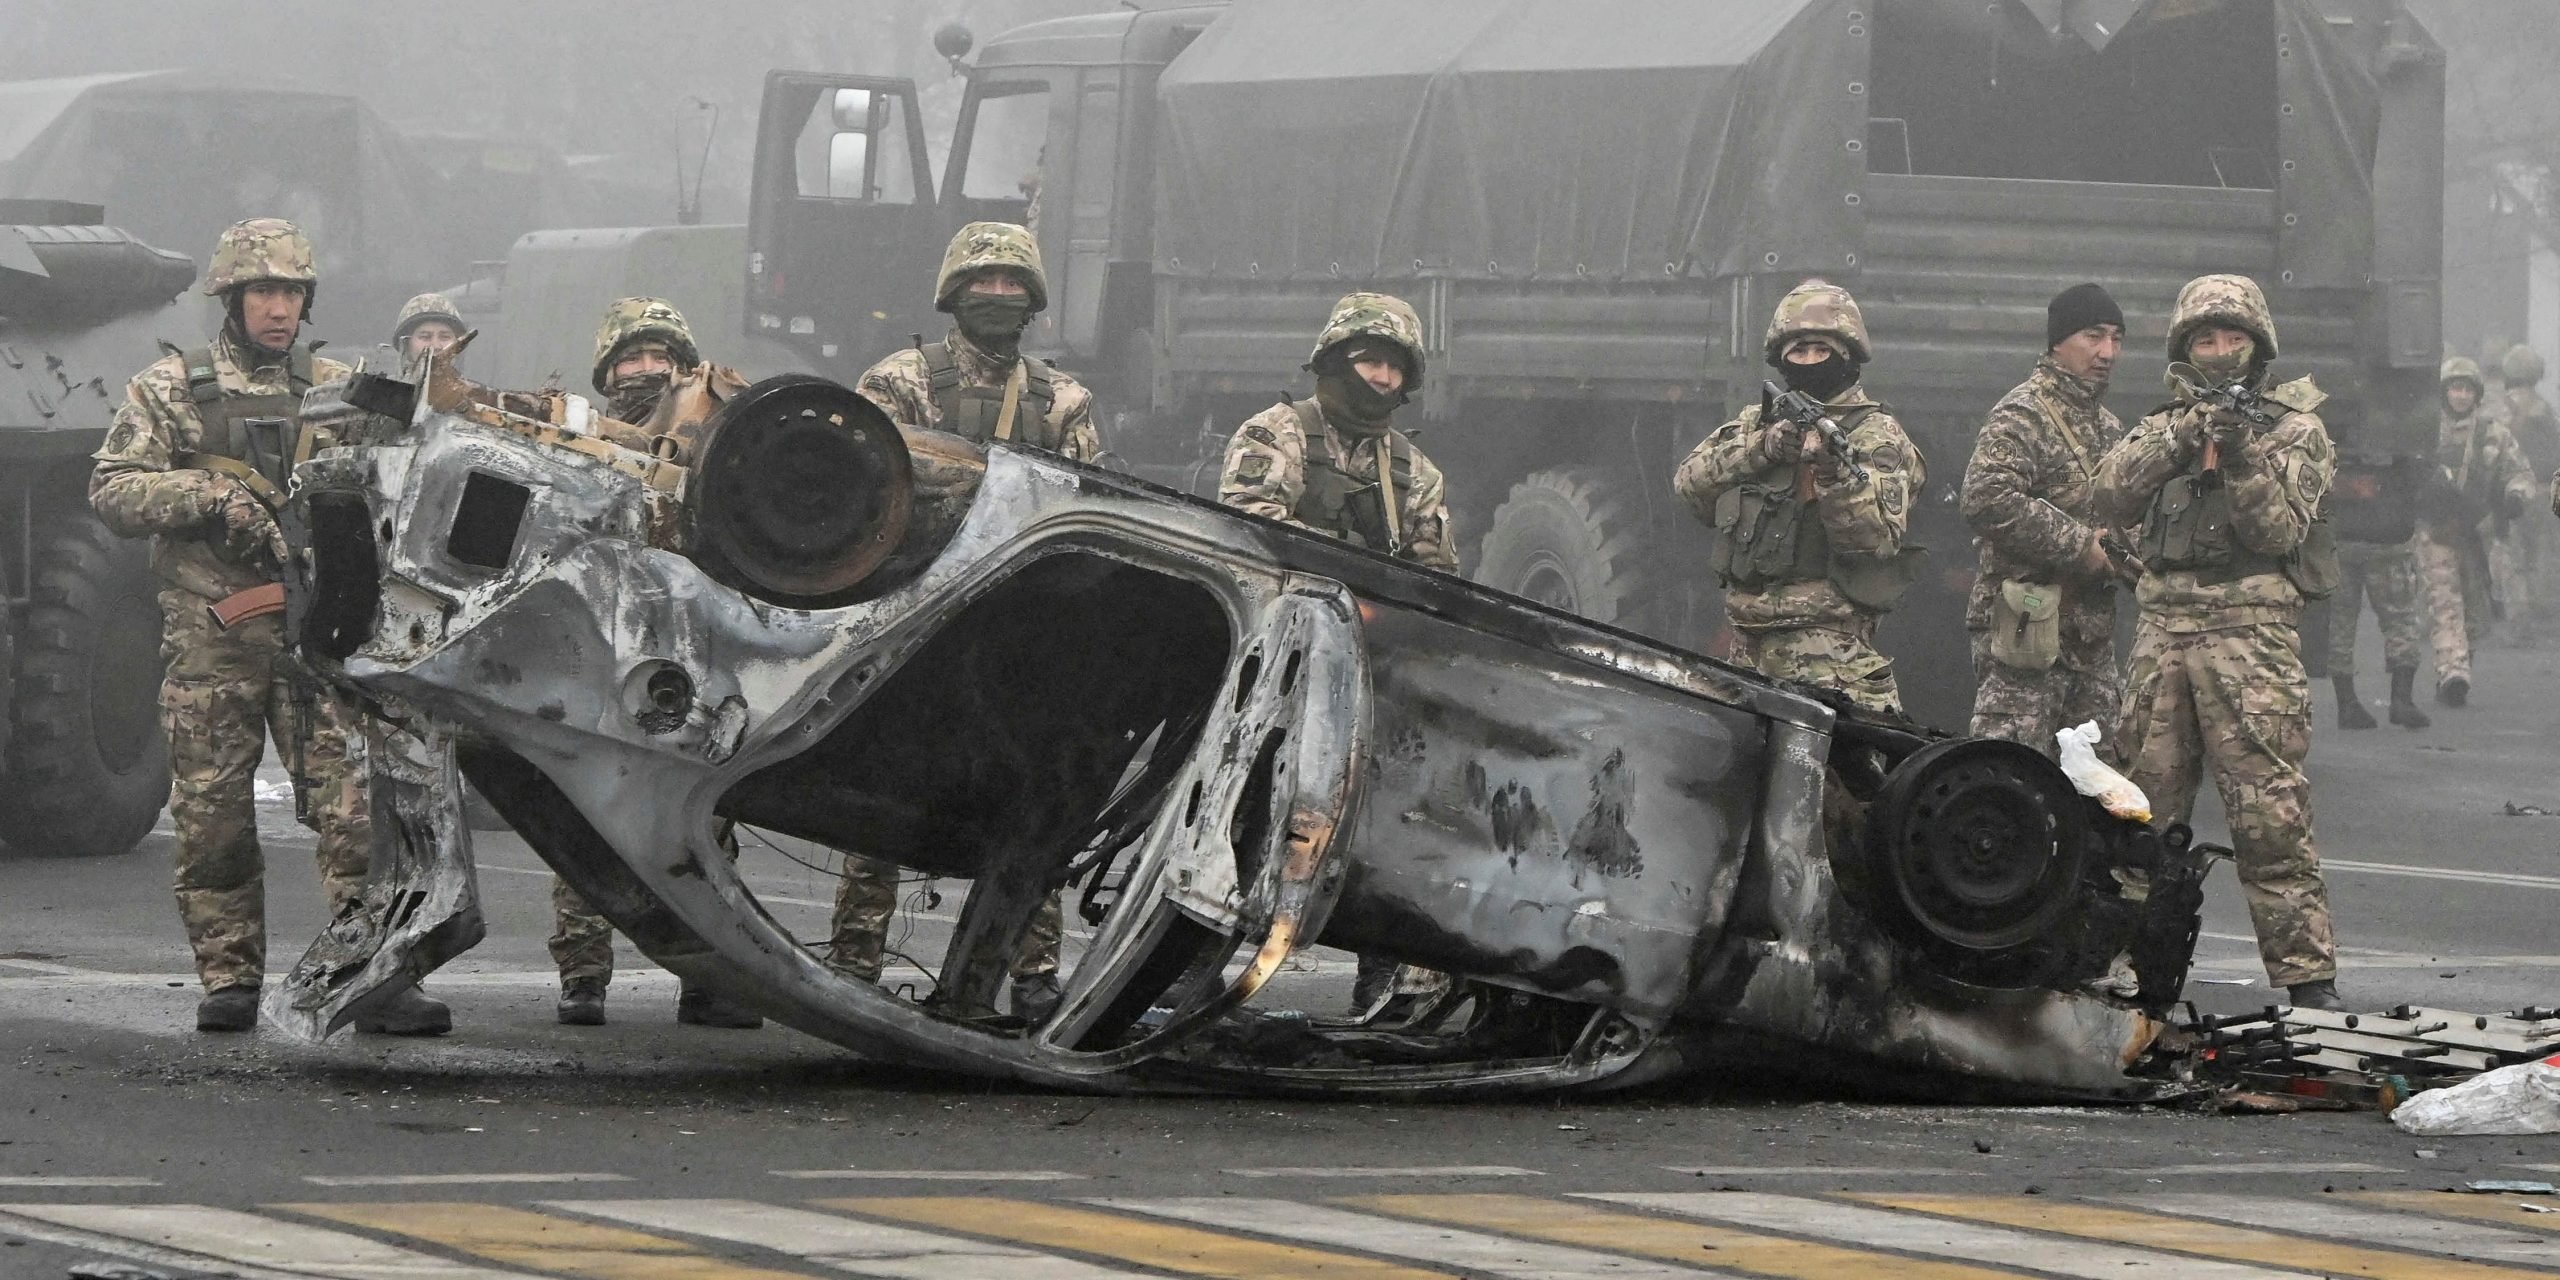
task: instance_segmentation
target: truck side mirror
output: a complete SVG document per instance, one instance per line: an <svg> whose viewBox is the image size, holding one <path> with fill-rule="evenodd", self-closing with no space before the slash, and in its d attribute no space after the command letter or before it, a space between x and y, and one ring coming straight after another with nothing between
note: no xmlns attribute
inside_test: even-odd
<svg viewBox="0 0 2560 1280"><path fill-rule="evenodd" d="M838 130L868 134L873 128L873 96L871 90L859 88L839 88L833 91L831 106L832 121Z"/></svg>

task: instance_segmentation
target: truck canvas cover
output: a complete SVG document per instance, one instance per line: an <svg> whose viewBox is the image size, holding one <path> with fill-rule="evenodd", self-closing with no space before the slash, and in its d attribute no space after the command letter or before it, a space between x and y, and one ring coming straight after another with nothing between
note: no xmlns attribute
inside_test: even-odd
<svg viewBox="0 0 2560 1280"><path fill-rule="evenodd" d="M2141 7L2102 50L2036 16L2049 6L1945 0L1730 0L1707 9L1684 0L1424 0L1384 7L1339 0L1242 0L1163 74L1158 270L1172 276L1636 280L1752 273L1857 272L1865 203L1871 71L1898 32L1975 55L1932 76L1984 77L1998 68L2143 61L2141 80L2194 74L2196 95L2229 94L2245 112L2263 103L2270 86L2160 54L2193 24L2222 24L2273 40L2274 153L2283 263L2296 287L2361 287L2371 270L2371 175L2381 94L2372 68L2336 35L2312 0L2166 0ZM1265 162L1278 156L1326 158L1322 164ZM2063 177L2015 170L1966 176Z"/></svg>

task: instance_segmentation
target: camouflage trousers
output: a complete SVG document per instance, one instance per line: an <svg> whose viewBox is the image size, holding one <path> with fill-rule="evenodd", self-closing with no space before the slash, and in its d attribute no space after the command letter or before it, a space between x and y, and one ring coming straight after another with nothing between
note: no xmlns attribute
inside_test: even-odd
<svg viewBox="0 0 2560 1280"><path fill-rule="evenodd" d="M547 946L556 966L562 988L583 980L609 985L614 969L611 922L593 910L565 880L554 874L551 892L554 926ZM733 825L723 821L716 829L715 840L734 864L740 852Z"/></svg>
<svg viewBox="0 0 2560 1280"><path fill-rule="evenodd" d="M825 963L833 970L866 982L878 982L883 969L889 926L898 906L900 869L894 863L854 854L847 854L832 915L830 944ZM1063 923L1062 890L1051 895L1033 918L1011 969L1016 978L1056 973L1059 963Z"/></svg>
<svg viewBox="0 0 2560 1280"><path fill-rule="evenodd" d="M2170 632L2146 616L2140 623L2126 678L2126 695L2117 740L2126 775L2147 793L2155 814L2167 821L2187 821L2201 782L2208 772L2221 797L2234 842L2238 872L2270 982L2282 987L2335 977L2336 955L2330 909L2314 843L2309 781L2302 768L2310 742L2309 688L2296 627L2288 624L2259 624L2195 633Z"/></svg>
<svg viewBox="0 0 2560 1280"><path fill-rule="evenodd" d="M253 780L271 734L289 764L298 756L320 877L334 915L361 894L369 862L368 812L347 729L354 716L323 688L309 684L301 697L287 680L280 616L250 619L225 632L210 617L204 597L171 587L160 592L166 672L160 702L173 774L169 811L176 838L173 890L204 990L262 983L266 950L262 850L258 836Z"/></svg>
<svg viewBox="0 0 2560 1280"><path fill-rule="evenodd" d="M2476 575L2466 564L2466 549L2458 542L2442 538L2432 531L2422 530L2417 541L2416 561L2420 585L2420 599L2427 612L2430 640L2439 685L2457 676L2468 682L2471 676L2472 647L2489 623L2485 583L2474 582Z"/></svg>
<svg viewBox="0 0 2560 1280"><path fill-rule="evenodd" d="M2050 758L2058 755L2058 731L2095 720L2103 735L2112 733L2122 694L2111 633L2090 644L2065 638L2059 661L2043 672L2029 672L2000 663L1991 656L1989 630L1970 632L1976 690L1969 732L1975 736L1996 738L2031 746Z"/></svg>
<svg viewBox="0 0 2560 1280"><path fill-rule="evenodd" d="M1844 629L1807 627L1733 631L1733 661L1767 675L1840 692L1861 708L1899 716L1901 705L1891 660L1874 647L1875 619L1866 615Z"/></svg>
<svg viewBox="0 0 2560 1280"><path fill-rule="evenodd" d="M2327 671L2332 677L2355 674L2355 650L2363 605L2369 600L2382 634L2385 670L2415 670L2421 663L2424 631L2414 542L2385 544L2341 541L2336 545L2341 573L2339 587L2329 600L2328 654Z"/></svg>

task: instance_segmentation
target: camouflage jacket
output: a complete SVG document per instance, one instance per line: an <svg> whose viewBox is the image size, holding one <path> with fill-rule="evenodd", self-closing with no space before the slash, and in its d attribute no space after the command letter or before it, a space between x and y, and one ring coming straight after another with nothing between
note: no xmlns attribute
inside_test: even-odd
<svg viewBox="0 0 2560 1280"><path fill-rule="evenodd" d="M2484 408L2460 417L2440 411L2438 461L2450 485L2492 512L2506 496L2529 506L2536 487L2532 465L2504 420L2504 415ZM2436 528L2431 521L2430 531L2447 540L2465 531Z"/></svg>
<svg viewBox="0 0 2560 1280"><path fill-rule="evenodd" d="M2560 466L2560 419L2532 386L2507 387L2502 396L2492 403L2537 473Z"/></svg>
<svg viewBox="0 0 2560 1280"><path fill-rule="evenodd" d="M1308 459L1311 449L1349 478L1375 489L1384 435L1354 442L1325 421L1320 437L1309 439L1294 408L1284 401L1253 416L1241 425L1226 449L1219 492L1220 501L1229 507L1339 537L1350 537L1350 530L1319 527L1300 516L1307 489ZM1398 557L1455 574L1459 569L1446 502L1444 477L1437 466L1407 440L1410 473L1396 474L1398 529L1404 542Z"/></svg>
<svg viewBox="0 0 2560 1280"><path fill-rule="evenodd" d="M2114 633L2115 580L2088 576L2081 563L2096 527L2091 488L2100 461L2124 434L2123 424L2103 403L2096 388L2062 370L2049 357L2039 362L2033 374L1996 403L1979 433L1963 484L1961 511L1975 535L1979 571L1967 607L1966 626L1978 630L1991 626L1993 600L2004 579L2058 584L2064 588L2061 621L2065 636L2091 645Z"/></svg>
<svg viewBox="0 0 2560 1280"><path fill-rule="evenodd" d="M910 346L881 359L862 376L855 389L882 408L900 426L915 429L939 429L941 414L934 397L926 359L921 351ZM1051 409L1044 418L1045 438L1027 442L1052 449L1075 461L1092 463L1104 450L1092 416L1092 394L1070 374L1053 368L1048 372L1055 392ZM1013 366L979 349L955 328L945 338L964 377L963 386L1001 387Z"/></svg>
<svg viewBox="0 0 2560 1280"><path fill-rule="evenodd" d="M120 536L152 538L154 567L163 581L213 600L275 580L273 567L237 562L226 551L220 513L242 482L206 469L178 466L176 459L199 448L206 427L190 394L184 358L169 354L132 378L91 476L90 502L104 523ZM211 345L218 385L224 395L278 395L290 391L289 364L282 358L262 365L243 358L243 348L226 334ZM314 385L342 379L351 371L341 362L315 356L311 364ZM331 447L333 440L316 440L315 448Z"/></svg>
<svg viewBox="0 0 2560 1280"><path fill-rule="evenodd" d="M1864 483L1851 479L1844 469L1828 478L1815 471L1815 502L1833 556L1897 556L1904 547L1913 501L1926 484L1926 461L1890 412L1880 408L1861 419L1849 434L1868 472ZM1717 501L1726 491L1751 478L1780 470L1762 451L1761 409L1755 404L1711 433L1678 467L1673 487L1701 519L1713 523ZM1804 627L1859 625L1876 615L1852 602L1828 579L1786 582L1766 591L1727 591L1728 618L1736 628L1758 631ZM1835 412L1878 403L1858 385L1827 402Z"/></svg>
<svg viewBox="0 0 2560 1280"><path fill-rule="evenodd" d="M2315 409L2324 397L2306 377L2271 389L2265 395L2292 410L2224 461L2233 535L2241 546L2260 555L2282 557L2297 550L2335 478L2337 454ZM2145 571L2136 588L2143 617L2173 632L2203 632L2248 625L2296 623L2304 598L2284 572L2257 573L2218 582L2200 582L2195 570ZM2171 478L2199 464L2203 436L2180 439L2180 426L2209 414L2201 405L2171 404L2146 415L2101 461L2093 493L2096 516L2112 526L2140 527L2156 495Z"/></svg>

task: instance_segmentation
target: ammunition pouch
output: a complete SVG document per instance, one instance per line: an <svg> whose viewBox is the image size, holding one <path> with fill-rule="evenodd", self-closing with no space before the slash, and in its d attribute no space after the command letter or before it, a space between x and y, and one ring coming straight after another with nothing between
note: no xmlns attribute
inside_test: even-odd
<svg viewBox="0 0 2560 1280"><path fill-rule="evenodd" d="M1006 385L970 385L949 342L937 342L919 347L927 366L929 387L939 418L939 429L978 441L1009 440L1054 450L1062 443L1050 437L1048 418L1057 396L1049 365L1026 355L1017 357L1016 369L1022 377L1022 385L1009 399ZM1009 421L1004 410L1010 401L1014 409Z"/></svg>
<svg viewBox="0 0 2560 1280"><path fill-rule="evenodd" d="M1779 468L1730 488L1717 499L1714 524L1716 536L1710 564L1721 587L1758 592L1784 582L1822 579L1832 575L1828 540L1814 504L1799 498L1793 485L1793 467Z"/></svg>
<svg viewBox="0 0 2560 1280"><path fill-rule="evenodd" d="M1377 483L1362 480L1343 469L1342 460L1332 451L1320 411L1312 399L1290 402L1305 441L1303 486L1292 516L1303 524L1373 550L1392 553L1397 550L1384 505L1386 495ZM1390 472L1398 497L1411 493L1415 469L1413 445L1404 435L1391 429L1387 433Z"/></svg>
<svg viewBox="0 0 2560 1280"><path fill-rule="evenodd" d="M2342 571L2337 552L2336 537L2324 503L2320 512L2316 514L2298 547L2282 561L2283 572L2307 601L2324 600L2335 594L2342 582Z"/></svg>
<svg viewBox="0 0 2560 1280"><path fill-rule="evenodd" d="M1992 627L1989 637L1989 654L2002 666L2025 672L2046 672L2059 660L2062 590L2059 585L2003 580L1992 598Z"/></svg>

